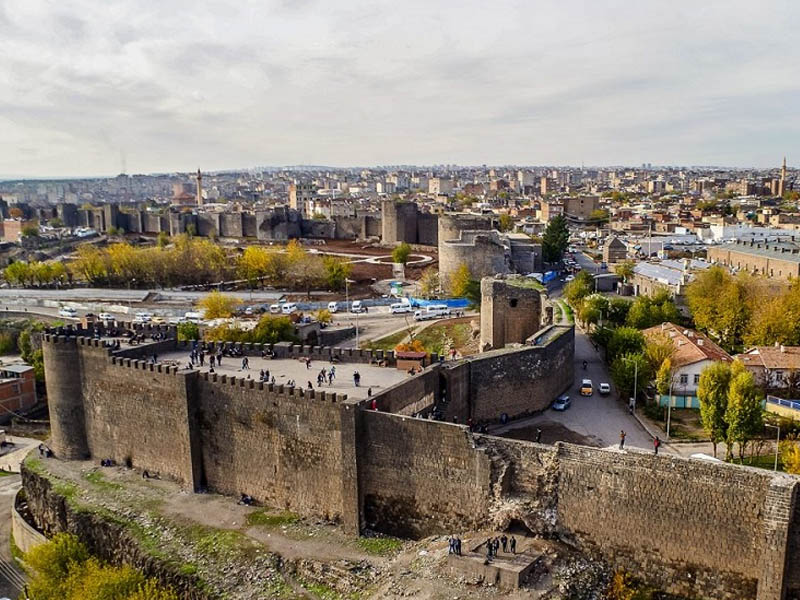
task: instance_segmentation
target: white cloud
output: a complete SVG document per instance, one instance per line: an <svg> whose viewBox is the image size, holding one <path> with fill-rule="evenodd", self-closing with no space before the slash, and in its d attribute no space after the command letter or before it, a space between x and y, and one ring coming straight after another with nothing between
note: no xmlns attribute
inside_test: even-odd
<svg viewBox="0 0 800 600"><path fill-rule="evenodd" d="M783 154L800 158L800 82L795 65L800 61L800 46L792 42L800 6L794 1L551 1L460 2L423 0L224 2L66 1L6 0L0 7L0 172L39 175L115 174L125 153L129 172L242 167L257 164L514 163L523 164L609 164L632 163L774 165Z"/></svg>

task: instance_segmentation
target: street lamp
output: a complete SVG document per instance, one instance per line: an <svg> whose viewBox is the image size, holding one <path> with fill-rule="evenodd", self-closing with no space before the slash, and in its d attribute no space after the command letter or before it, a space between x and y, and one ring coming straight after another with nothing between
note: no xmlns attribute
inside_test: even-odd
<svg viewBox="0 0 800 600"><path fill-rule="evenodd" d="M778 465L779 452L780 436L780 427L775 425L767 424L765 422L764 426L774 428L777 430L776 447L775 452L774 471L777 471Z"/></svg>

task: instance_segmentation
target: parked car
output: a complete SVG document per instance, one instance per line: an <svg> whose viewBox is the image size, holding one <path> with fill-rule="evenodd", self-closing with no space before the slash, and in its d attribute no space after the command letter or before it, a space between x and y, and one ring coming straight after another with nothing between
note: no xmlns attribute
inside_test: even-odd
<svg viewBox="0 0 800 600"><path fill-rule="evenodd" d="M109 313L105 312L101 312L98 316L98 319L102 321L113 321L114 319L113 315Z"/></svg>
<svg viewBox="0 0 800 600"><path fill-rule="evenodd" d="M593 392L593 385L591 379L583 379L581 384L580 391L581 396L592 396Z"/></svg>
<svg viewBox="0 0 800 600"><path fill-rule="evenodd" d="M361 300L356 300L351 303L350 313L358 313L367 312L367 308L363 304Z"/></svg>
<svg viewBox="0 0 800 600"><path fill-rule="evenodd" d="M61 307L58 312L59 316L71 318L76 318L78 312L74 308L68 307Z"/></svg>
<svg viewBox="0 0 800 600"><path fill-rule="evenodd" d="M569 395L562 395L557 398L552 404L552 408L557 411L564 411L571 407L571 401Z"/></svg>
<svg viewBox="0 0 800 600"><path fill-rule="evenodd" d="M281 305L276 303L269 306L269 312L272 314L279 314L281 311Z"/></svg>
<svg viewBox="0 0 800 600"><path fill-rule="evenodd" d="M339 304L335 301L331 301L330 303L329 301L327 308L330 313L337 313L339 309Z"/></svg>
<svg viewBox="0 0 800 600"><path fill-rule="evenodd" d="M147 312L137 312L134 317L134 322L139 323L149 323L152 319L152 314Z"/></svg>
<svg viewBox="0 0 800 600"><path fill-rule="evenodd" d="M599 384L599 393L602 395L609 395L611 391L611 387L609 383L604 382Z"/></svg>
<svg viewBox="0 0 800 600"><path fill-rule="evenodd" d="M167 322L166 318L165 318L161 316L152 316L150 322L153 324L166 324Z"/></svg>
<svg viewBox="0 0 800 600"><path fill-rule="evenodd" d="M281 307L281 312L286 315L290 314L298 310L297 304L293 302L286 302Z"/></svg>

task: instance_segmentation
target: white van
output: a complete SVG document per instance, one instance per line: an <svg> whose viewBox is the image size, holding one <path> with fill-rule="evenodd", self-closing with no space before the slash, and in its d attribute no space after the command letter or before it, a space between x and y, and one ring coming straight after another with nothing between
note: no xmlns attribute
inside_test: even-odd
<svg viewBox="0 0 800 600"><path fill-rule="evenodd" d="M334 301L328 303L327 308L330 313L337 313L339 309L338 303Z"/></svg>
<svg viewBox="0 0 800 600"><path fill-rule="evenodd" d="M366 307L363 305L361 300L356 300L352 302L350 310L351 313L359 313L366 312Z"/></svg>
<svg viewBox="0 0 800 600"><path fill-rule="evenodd" d="M281 312L286 315L290 314L297 311L298 309L297 304L292 302L288 302L290 303L286 303L281 306Z"/></svg>
<svg viewBox="0 0 800 600"><path fill-rule="evenodd" d="M198 312L186 312L184 315L184 319L186 322L197 323L201 323L203 319L202 313Z"/></svg>
<svg viewBox="0 0 800 600"><path fill-rule="evenodd" d="M412 308L410 304L405 302L398 303L394 303L390 305L390 309L392 314L410 313L412 312Z"/></svg>
<svg viewBox="0 0 800 600"><path fill-rule="evenodd" d="M451 314L450 310L448 306L439 304L440 305L430 305L420 310L415 311L414 316L415 320L423 320L436 319L448 316Z"/></svg>

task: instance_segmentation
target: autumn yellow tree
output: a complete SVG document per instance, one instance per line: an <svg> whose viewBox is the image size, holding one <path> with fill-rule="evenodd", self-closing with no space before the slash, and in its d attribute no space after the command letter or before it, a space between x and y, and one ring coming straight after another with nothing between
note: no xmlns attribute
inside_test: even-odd
<svg viewBox="0 0 800 600"><path fill-rule="evenodd" d="M256 246L250 246L245 249L238 262L238 270L239 276L247 280L250 287L253 288L264 278L269 274L272 260L272 253L262 247Z"/></svg>
<svg viewBox="0 0 800 600"><path fill-rule="evenodd" d="M462 262L451 277L450 284L450 293L455 297L463 297L467 295L472 278L470 271L466 263Z"/></svg>
<svg viewBox="0 0 800 600"><path fill-rule="evenodd" d="M107 254L102 250L93 245L85 244L78 247L76 259L71 263L70 267L75 275L91 284L96 284L105 282L108 277L110 267Z"/></svg>
<svg viewBox="0 0 800 600"><path fill-rule="evenodd" d="M204 310L204 319L228 318L233 316L235 309L242 302L239 298L229 295L223 294L218 291L213 291L200 300L198 306Z"/></svg>

